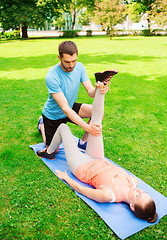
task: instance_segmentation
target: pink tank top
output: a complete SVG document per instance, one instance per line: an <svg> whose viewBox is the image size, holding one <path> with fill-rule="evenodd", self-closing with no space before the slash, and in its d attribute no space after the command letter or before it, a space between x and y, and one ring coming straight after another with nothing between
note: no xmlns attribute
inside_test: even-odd
<svg viewBox="0 0 167 240"><path fill-rule="evenodd" d="M121 168L114 165L108 161L104 159L105 160L95 160L85 163L78 167L75 173L75 176L81 181L89 184L93 186L97 189L101 188L103 186L107 186L112 192L114 196L115 194L115 202L120 202L117 196L114 185L114 178L121 174L125 176L127 180L129 185L133 184L135 187L135 184L130 176L122 169ZM113 175L113 171L114 169L114 173Z"/></svg>

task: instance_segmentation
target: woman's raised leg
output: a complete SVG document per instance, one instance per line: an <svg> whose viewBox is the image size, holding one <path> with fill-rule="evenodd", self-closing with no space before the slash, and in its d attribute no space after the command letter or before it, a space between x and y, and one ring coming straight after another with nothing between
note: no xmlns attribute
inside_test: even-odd
<svg viewBox="0 0 167 240"><path fill-rule="evenodd" d="M88 138L87 145L85 153L96 159L99 159L104 158L104 150L102 134L98 136L94 136L90 134L88 134ZM103 116L104 112L104 100L105 94L101 94L100 92L100 88L98 87L96 91L95 97L94 100L92 107L92 111L91 122L89 123L96 123L97 125L101 125L102 123Z"/></svg>

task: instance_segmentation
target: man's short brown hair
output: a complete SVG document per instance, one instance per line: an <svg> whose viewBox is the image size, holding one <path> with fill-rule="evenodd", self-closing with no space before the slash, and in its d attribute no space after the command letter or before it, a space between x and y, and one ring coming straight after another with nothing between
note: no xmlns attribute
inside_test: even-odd
<svg viewBox="0 0 167 240"><path fill-rule="evenodd" d="M76 53L77 54L78 54L78 50L76 44L74 42L70 41L65 41L59 44L59 46L58 51L59 49L59 54L61 58L63 57L63 53L65 53L71 55L71 56Z"/></svg>

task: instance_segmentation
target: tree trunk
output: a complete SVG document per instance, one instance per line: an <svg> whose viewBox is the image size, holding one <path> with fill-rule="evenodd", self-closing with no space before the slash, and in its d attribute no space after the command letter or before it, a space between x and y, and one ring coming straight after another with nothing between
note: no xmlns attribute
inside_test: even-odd
<svg viewBox="0 0 167 240"><path fill-rule="evenodd" d="M24 22L22 28L22 38L27 39L28 38L27 27L26 22Z"/></svg>
<svg viewBox="0 0 167 240"><path fill-rule="evenodd" d="M110 30L109 26L107 26L106 35L110 35Z"/></svg>
<svg viewBox="0 0 167 240"><path fill-rule="evenodd" d="M147 18L148 23L147 36L151 36L151 23L150 18Z"/></svg>
<svg viewBox="0 0 167 240"><path fill-rule="evenodd" d="M150 24L151 26L150 22L151 22L149 18L147 18L148 24L148 29L150 29Z"/></svg>
<svg viewBox="0 0 167 240"><path fill-rule="evenodd" d="M72 30L74 30L76 17L76 12L74 8L73 13L72 26Z"/></svg>
<svg viewBox="0 0 167 240"><path fill-rule="evenodd" d="M110 39L111 40L114 35L114 28L112 27L110 27L110 31L109 35Z"/></svg>

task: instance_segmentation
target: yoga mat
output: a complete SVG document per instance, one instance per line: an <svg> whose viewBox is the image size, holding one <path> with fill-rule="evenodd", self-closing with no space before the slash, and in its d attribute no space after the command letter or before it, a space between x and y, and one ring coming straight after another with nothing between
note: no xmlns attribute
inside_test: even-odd
<svg viewBox="0 0 167 240"><path fill-rule="evenodd" d="M120 239L124 239L149 226L154 225L146 221L136 218L132 212L127 204L123 203L99 203L92 200L82 195L75 191L77 195L91 207L104 221L115 233ZM155 202L158 216L158 218L155 224L157 224L161 218L167 214L167 198L145 183L140 179L135 176L139 181L138 187L142 189L150 195ZM66 161L63 145L61 143L59 152L56 155L56 160L52 160L42 159L44 163L48 166L53 173L58 169L62 171L66 170L69 176L70 177L81 184L81 185L86 186L93 187L89 185L81 182L71 173L71 172ZM33 149L35 153L39 150L41 150L46 146L42 143L35 145L28 146ZM125 169L130 175L134 176L134 175ZM76 142L79 139L75 138ZM108 159L110 161L115 164L115 163ZM120 166L118 164L115 165Z"/></svg>

